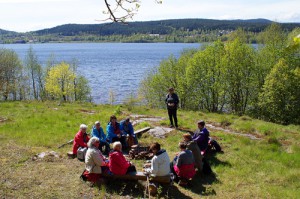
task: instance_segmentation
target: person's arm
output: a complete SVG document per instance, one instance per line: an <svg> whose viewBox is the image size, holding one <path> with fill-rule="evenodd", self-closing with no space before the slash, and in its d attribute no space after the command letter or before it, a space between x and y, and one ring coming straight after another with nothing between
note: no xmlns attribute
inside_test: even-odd
<svg viewBox="0 0 300 199"><path fill-rule="evenodd" d="M146 168L146 172L148 172L155 175L156 174L158 173L158 165L157 158L158 157L154 156L151 161L151 167L147 169Z"/></svg>
<svg viewBox="0 0 300 199"><path fill-rule="evenodd" d="M95 152L92 152L93 161L94 161L96 165L100 166L104 166L105 164L105 163L101 157L99 153Z"/></svg>
<svg viewBox="0 0 300 199"><path fill-rule="evenodd" d="M100 132L101 136L100 136L99 140L103 142L106 142L106 136L104 132L102 127L100 127Z"/></svg>
<svg viewBox="0 0 300 199"><path fill-rule="evenodd" d="M177 106L179 103L179 99L177 94L174 94L174 97L173 97L175 105Z"/></svg>
<svg viewBox="0 0 300 199"><path fill-rule="evenodd" d="M107 130L106 128L107 133L107 137L110 143L112 142L112 138L116 136L115 135L113 131L113 127L111 125L107 125Z"/></svg>
<svg viewBox="0 0 300 199"><path fill-rule="evenodd" d="M179 154L177 160L175 164L178 168L182 165L182 156L183 155Z"/></svg>
<svg viewBox="0 0 300 199"><path fill-rule="evenodd" d="M133 126L132 125L130 121L128 128L129 126L129 133L130 135L135 137L134 130Z"/></svg>
<svg viewBox="0 0 300 199"><path fill-rule="evenodd" d="M91 136L94 137L98 137L96 138L100 139L98 132L94 130L94 127L91 131Z"/></svg>
<svg viewBox="0 0 300 199"><path fill-rule="evenodd" d="M78 134L75 136L75 140L78 145L82 147L87 147L87 145L84 141L84 138L82 133L81 133L79 134Z"/></svg>

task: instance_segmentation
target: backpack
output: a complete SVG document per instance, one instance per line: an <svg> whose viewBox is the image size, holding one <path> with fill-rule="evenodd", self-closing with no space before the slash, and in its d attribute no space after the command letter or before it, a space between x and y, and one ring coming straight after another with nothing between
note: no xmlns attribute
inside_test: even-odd
<svg viewBox="0 0 300 199"><path fill-rule="evenodd" d="M81 162L85 161L85 157L87 150L87 148L85 147L79 147L77 151L77 156L78 160L83 161Z"/></svg>

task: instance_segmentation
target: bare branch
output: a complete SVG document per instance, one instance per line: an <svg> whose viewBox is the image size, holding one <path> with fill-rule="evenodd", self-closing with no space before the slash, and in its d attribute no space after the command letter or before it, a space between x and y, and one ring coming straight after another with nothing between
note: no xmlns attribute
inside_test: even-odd
<svg viewBox="0 0 300 199"><path fill-rule="evenodd" d="M142 0L104 0L107 11L102 12L107 15L109 16L104 20L99 20L101 21L105 21L109 20L113 22L120 23L125 23L127 19L132 19L134 15L136 15L140 7L141 1ZM154 0L156 3L161 4L162 2L162 0Z"/></svg>

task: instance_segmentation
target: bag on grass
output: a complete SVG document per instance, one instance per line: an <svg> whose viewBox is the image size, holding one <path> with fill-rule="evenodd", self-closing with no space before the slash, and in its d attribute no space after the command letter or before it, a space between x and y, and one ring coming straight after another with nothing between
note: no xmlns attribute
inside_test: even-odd
<svg viewBox="0 0 300 199"><path fill-rule="evenodd" d="M77 156L78 160L83 161L85 160L85 156L87 151L87 148L85 147L79 147L77 151Z"/></svg>

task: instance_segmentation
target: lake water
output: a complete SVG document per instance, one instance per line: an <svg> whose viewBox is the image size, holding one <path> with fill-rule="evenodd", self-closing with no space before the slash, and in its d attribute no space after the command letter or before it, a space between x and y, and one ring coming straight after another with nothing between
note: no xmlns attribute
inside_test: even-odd
<svg viewBox="0 0 300 199"><path fill-rule="evenodd" d="M110 91L113 91L116 104L121 103L131 94L136 94L140 83L149 70L159 65L162 60L168 58L171 54L178 58L180 54L184 49L199 48L201 44L171 43L64 43L50 44L14 44L0 45L0 48L5 48L14 50L19 56L22 61L25 57L30 46L32 47L39 60L40 64L45 65L50 56L53 54L57 62L65 61L70 62L75 58L78 62L78 72L87 78L92 89L92 98L95 103L109 103L109 95Z"/></svg>

